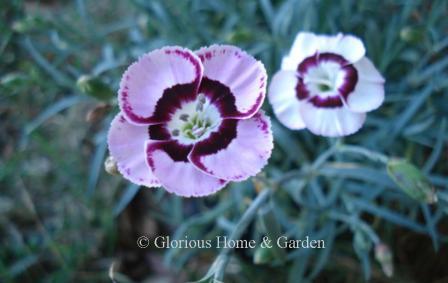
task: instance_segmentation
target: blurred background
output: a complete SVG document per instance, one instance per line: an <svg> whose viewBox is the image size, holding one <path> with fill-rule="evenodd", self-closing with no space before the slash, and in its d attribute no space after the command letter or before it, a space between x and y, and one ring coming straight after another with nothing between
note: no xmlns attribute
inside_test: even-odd
<svg viewBox="0 0 448 283"><path fill-rule="evenodd" d="M219 277L225 282L423 282L448 282L448 222L448 133L447 129L448 107L448 2L444 0L285 0L186 0L121 0L31 1L9 0L0 3L0 282L184 282L202 279L208 283ZM386 102L380 109L369 114L365 127L358 133L341 141L316 137L306 131L292 132L277 123L267 102L263 107L272 117L276 144L269 165L261 176L245 182L233 184L210 198L184 199L168 194L162 189L141 188L105 172L103 164L108 155L105 137L112 117L118 112L116 94L121 75L128 65L144 53L165 45L179 45L193 49L214 43L236 44L264 62L270 76L278 69L282 57L288 50L297 32L302 30L323 33L352 33L363 39L369 56L386 78ZM244 239L259 239L265 235L273 237L284 235L298 239L308 236L327 241L325 250L236 250L230 257L215 249L139 249L135 243L139 236L171 235L172 239L211 239L218 235L228 235L237 230ZM415 165L412 170L406 165L397 169L400 174L387 173L384 157L403 157ZM272 190L253 216L244 213L266 190ZM416 190L439 200L433 204L416 194ZM215 259L224 259L226 263L212 265ZM340 144L346 145L345 150L336 150ZM242 227L244 214L248 228Z"/></svg>

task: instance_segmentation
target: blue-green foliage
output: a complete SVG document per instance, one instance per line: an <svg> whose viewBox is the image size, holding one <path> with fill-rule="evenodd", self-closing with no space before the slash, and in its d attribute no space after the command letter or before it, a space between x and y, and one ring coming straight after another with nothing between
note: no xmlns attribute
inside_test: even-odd
<svg viewBox="0 0 448 283"><path fill-rule="evenodd" d="M109 282L107 272L115 255L117 217L139 191L137 187L103 172L103 162L107 154L106 135L110 120L118 110L113 98L114 109L94 124L83 121L86 112L102 102L83 93L76 82L83 74L95 78L101 87L117 90L120 77L127 65L146 52L165 45L179 45L194 49L215 43L234 44L246 50L264 63L270 76L278 69L281 58L288 50L297 32L303 30L319 33L352 33L364 39L368 55L386 78L386 101L380 109L369 114L364 128L355 135L337 141L314 136L307 131L293 132L283 127L273 118L275 149L264 173L252 182L235 183L214 196L204 199L182 199L158 189L147 189L153 204L143 211L169 230L173 238L212 239L217 235L260 240L263 236L322 239L326 241L326 249L273 250L270 254L248 249L238 256L230 251L183 249L163 250L164 262L173 272L183 270L190 280L222 280L228 278L237 282L312 282L328 265L337 266L339 257L356 259L364 277L369 278L372 267L379 269L373 254L373 247L381 241L394 248L393 231L399 227L423 234L432 239L435 250L448 240L438 229L438 224L448 212L447 120L448 116L448 40L447 1L393 0L381 1L359 0L336 1L330 0L252 0L248 1L226 0L157 0L45 1L25 2L16 0L1 2L0 49L0 214L2 245L0 252L0 282L60 282L74 280L78 282ZM438 203L431 205L410 197L387 175L386 164L391 157L405 158L422 171L437 190ZM200 256L208 258L209 271L189 269ZM266 102L263 108L273 117L270 107ZM336 272L334 283L344 277Z"/></svg>

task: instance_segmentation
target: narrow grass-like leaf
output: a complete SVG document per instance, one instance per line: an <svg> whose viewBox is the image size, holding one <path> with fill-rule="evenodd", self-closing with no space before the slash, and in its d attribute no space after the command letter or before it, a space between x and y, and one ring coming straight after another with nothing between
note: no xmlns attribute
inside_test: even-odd
<svg viewBox="0 0 448 283"><path fill-rule="evenodd" d="M389 139L391 142L395 136L401 132L401 131L407 124L417 112L429 96L433 93L433 89L432 85L427 85L420 93L416 94L410 105L409 104L399 117L394 123L393 131Z"/></svg>
<svg viewBox="0 0 448 283"><path fill-rule="evenodd" d="M88 179L86 192L87 196L91 196L94 192L97 185L101 170L103 169L103 164L107 150L107 146L106 133L102 133L99 140L94 154L91 162L90 169L89 177Z"/></svg>
<svg viewBox="0 0 448 283"><path fill-rule="evenodd" d="M410 219L405 216L398 214L392 211L385 208L380 207L360 199L351 198L351 202L360 209L364 211L372 214L382 218L385 220L403 227L405 227L419 233L426 233L426 228L422 225Z"/></svg>
<svg viewBox="0 0 448 283"><path fill-rule="evenodd" d="M445 136L447 136L446 125L446 119L442 119L439 130L433 150L430 156L423 167L422 171L426 173L429 173L436 164L437 161L441 158L443 146L444 146Z"/></svg>
<svg viewBox="0 0 448 283"><path fill-rule="evenodd" d="M73 87L74 83L70 78L60 71L56 69L53 65L44 58L34 46L30 38L26 37L23 42L23 45L27 50L36 63L41 67L59 84L64 87L68 87L69 88Z"/></svg>
<svg viewBox="0 0 448 283"><path fill-rule="evenodd" d="M29 135L46 121L61 111L68 108L73 106L76 104L86 100L86 98L82 96L74 95L72 96L66 97L51 105L39 114L35 119L30 122L25 126L20 144L20 148L24 149L27 144Z"/></svg>
<svg viewBox="0 0 448 283"><path fill-rule="evenodd" d="M127 187L114 208L113 211L114 216L117 217L127 206L138 192L140 188L141 187L135 184L131 184L127 186Z"/></svg>
<svg viewBox="0 0 448 283"><path fill-rule="evenodd" d="M427 204L422 204L421 207L423 216L425 220L427 229L430 236L431 237L434 249L437 252L439 249L439 238L437 230L433 217L431 214L429 207Z"/></svg>
<svg viewBox="0 0 448 283"><path fill-rule="evenodd" d="M29 268L33 265L37 263L39 259L39 256L35 255L29 255L27 256L22 258L9 267L9 275L12 277L16 277L24 273Z"/></svg>

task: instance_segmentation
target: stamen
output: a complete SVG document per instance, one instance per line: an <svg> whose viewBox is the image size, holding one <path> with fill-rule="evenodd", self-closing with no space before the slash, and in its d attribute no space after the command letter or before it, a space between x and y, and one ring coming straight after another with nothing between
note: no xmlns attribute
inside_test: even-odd
<svg viewBox="0 0 448 283"><path fill-rule="evenodd" d="M203 111L203 107L206 101L205 98L204 93L203 95L202 93L198 95L197 100L198 101L196 107L196 111Z"/></svg>
<svg viewBox="0 0 448 283"><path fill-rule="evenodd" d="M206 100L205 97L206 96L202 93L198 95L198 101L203 104L205 104Z"/></svg>
<svg viewBox="0 0 448 283"><path fill-rule="evenodd" d="M199 127L201 128L193 129L192 133L197 137L201 137L205 132L206 130L207 129L203 127Z"/></svg>
<svg viewBox="0 0 448 283"><path fill-rule="evenodd" d="M188 121L189 115L187 114L183 114L181 115L180 116L180 120L187 122Z"/></svg>
<svg viewBox="0 0 448 283"><path fill-rule="evenodd" d="M215 129L217 125L220 121L218 111L212 104L209 104L205 94L198 94L196 100L188 103L185 108L179 109L180 113L175 113L175 119L169 122L168 127L171 137L184 143L193 144L208 137Z"/></svg>

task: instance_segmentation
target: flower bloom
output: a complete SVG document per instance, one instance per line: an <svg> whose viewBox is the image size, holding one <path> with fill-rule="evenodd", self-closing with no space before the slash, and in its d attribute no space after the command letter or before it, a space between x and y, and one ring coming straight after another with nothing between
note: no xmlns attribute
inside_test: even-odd
<svg viewBox="0 0 448 283"><path fill-rule="evenodd" d="M309 129L313 134L332 137L349 135L358 131L362 126L366 117L366 113L379 107L384 102L384 79L371 62L365 55L365 48L361 40L353 36L340 34L334 36L318 35L302 32L297 35L289 54L283 58L281 69L274 75L269 89L268 98L278 119L287 127L291 129Z"/></svg>
<svg viewBox="0 0 448 283"><path fill-rule="evenodd" d="M258 173L265 165L272 151L273 143L269 119L260 109L265 97L267 76L263 64L234 46L214 45L194 52L180 47L166 47L146 54L128 68L122 78L118 97L121 111L112 122L108 137L109 151L116 161L121 174L131 182L149 187L162 186L168 191L183 196L204 196L214 193L223 187L230 181L241 181Z"/></svg>

